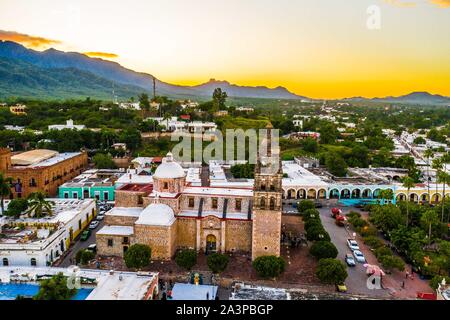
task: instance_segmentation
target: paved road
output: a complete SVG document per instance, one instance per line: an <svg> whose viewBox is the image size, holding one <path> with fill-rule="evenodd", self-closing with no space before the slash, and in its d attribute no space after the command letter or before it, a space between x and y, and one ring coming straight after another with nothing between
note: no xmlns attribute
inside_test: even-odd
<svg viewBox="0 0 450 320"><path fill-rule="evenodd" d="M346 230L346 228L337 226L334 219L331 217L330 208L324 208L319 209L319 211L323 226L330 235L332 241L338 250L338 259L344 261L345 255L346 254L351 252L347 245L346 241L348 238L352 238L352 232ZM364 267L362 263L358 263L355 267L347 267L348 277L345 283L349 293L356 294L361 294L370 296L385 297L389 296L389 291L381 289L377 290L372 290L367 287L367 278ZM358 211L358 209L352 208L342 208L344 215L350 211ZM366 257L365 249L361 248L361 250Z"/></svg>
<svg viewBox="0 0 450 320"><path fill-rule="evenodd" d="M68 267L71 265L75 264L75 256L78 251L86 248L90 245L96 243L96 238L95 236L96 232L102 228L104 224L104 220L102 220L99 224L96 229L92 230L91 229L91 234L89 238L85 241L81 241L78 236L78 238L73 246L69 249L69 253L67 254L62 262L59 266L60 267Z"/></svg>

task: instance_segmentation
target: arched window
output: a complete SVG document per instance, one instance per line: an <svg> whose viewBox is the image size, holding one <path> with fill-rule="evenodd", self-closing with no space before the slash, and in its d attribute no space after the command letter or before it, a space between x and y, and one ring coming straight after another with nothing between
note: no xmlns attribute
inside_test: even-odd
<svg viewBox="0 0 450 320"><path fill-rule="evenodd" d="M270 198L270 202L269 207L270 205L270 210L274 210L275 208L275 200L272 196L272 198Z"/></svg>
<svg viewBox="0 0 450 320"><path fill-rule="evenodd" d="M7 258L3 258L3 266L9 266L9 262Z"/></svg>
<svg viewBox="0 0 450 320"><path fill-rule="evenodd" d="M37 264L36 258L31 258L31 266L36 266Z"/></svg>
<svg viewBox="0 0 450 320"><path fill-rule="evenodd" d="M263 196L260 200L260 206L263 210L264 209L266 205L265 203L265 199Z"/></svg>

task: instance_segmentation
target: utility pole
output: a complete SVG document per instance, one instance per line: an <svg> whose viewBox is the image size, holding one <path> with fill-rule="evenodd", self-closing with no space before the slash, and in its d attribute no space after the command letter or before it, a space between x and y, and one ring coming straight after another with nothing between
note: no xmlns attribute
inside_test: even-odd
<svg viewBox="0 0 450 320"><path fill-rule="evenodd" d="M153 77L153 101L155 101L156 97L156 81L154 75Z"/></svg>

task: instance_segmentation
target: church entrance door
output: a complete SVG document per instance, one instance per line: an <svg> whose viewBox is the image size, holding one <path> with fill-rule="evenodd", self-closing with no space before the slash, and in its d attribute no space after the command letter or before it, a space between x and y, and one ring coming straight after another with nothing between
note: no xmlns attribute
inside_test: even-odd
<svg viewBox="0 0 450 320"><path fill-rule="evenodd" d="M211 252L216 252L217 250L217 241L215 236L210 234L210 235L207 236L206 241L206 250L208 253Z"/></svg>

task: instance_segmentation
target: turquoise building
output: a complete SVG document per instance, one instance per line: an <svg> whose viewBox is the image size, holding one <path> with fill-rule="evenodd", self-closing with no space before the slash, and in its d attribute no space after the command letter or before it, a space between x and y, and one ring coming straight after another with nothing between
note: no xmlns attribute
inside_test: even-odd
<svg viewBox="0 0 450 320"><path fill-rule="evenodd" d="M118 170L105 170L103 169L99 170L95 169L86 171L82 174L72 180L65 183L58 188L58 197L61 198L83 199L90 198L102 201L115 201L115 181L125 172Z"/></svg>

